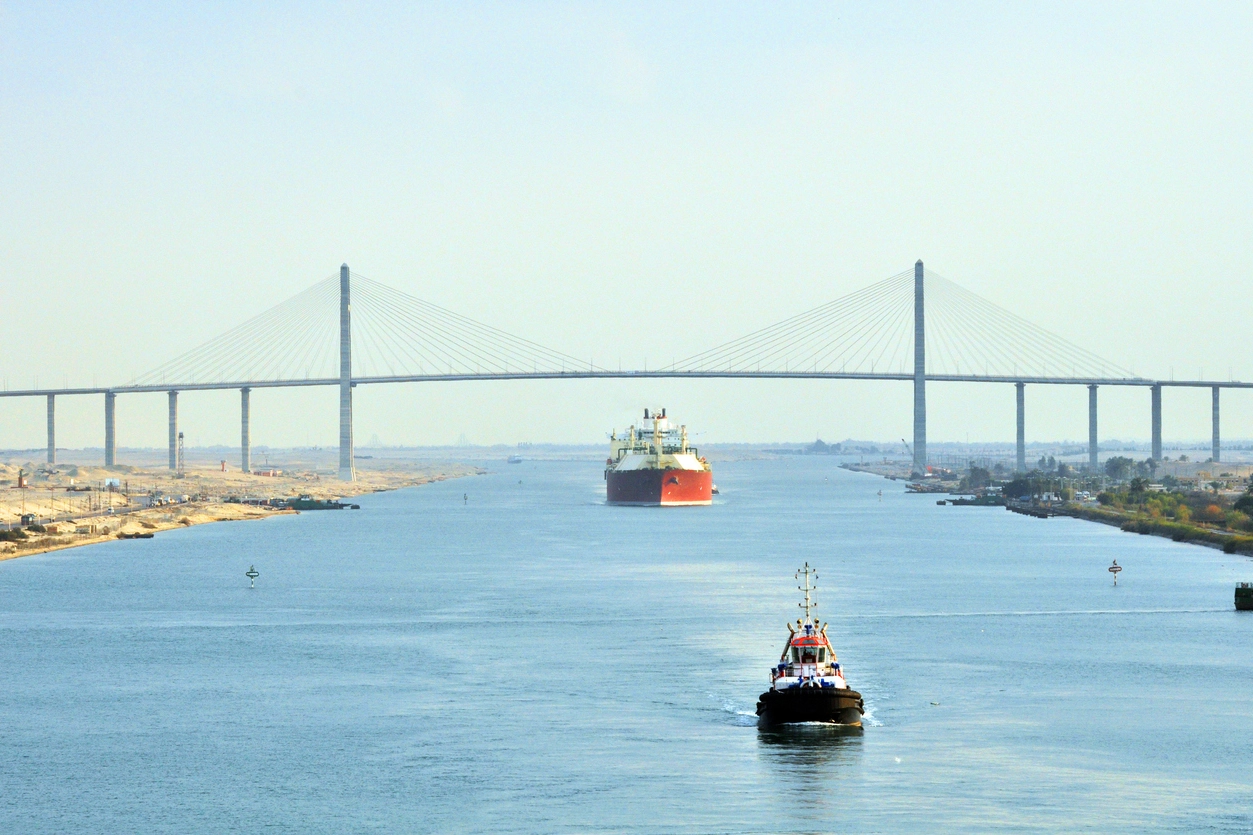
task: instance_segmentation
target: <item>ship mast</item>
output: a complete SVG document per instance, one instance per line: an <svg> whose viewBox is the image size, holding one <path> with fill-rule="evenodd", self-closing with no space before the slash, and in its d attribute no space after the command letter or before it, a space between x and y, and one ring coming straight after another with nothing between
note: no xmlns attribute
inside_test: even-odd
<svg viewBox="0 0 1253 835"><path fill-rule="evenodd" d="M817 590L816 585L811 586L810 581L811 575L816 581L817 577L816 570L811 568L806 561L803 569L797 570L795 577L799 580L803 573L805 585L796 587L804 592L804 602L797 606L805 610L805 620L809 622L810 618L811 609L816 608L816 604L811 601L810 593Z"/></svg>

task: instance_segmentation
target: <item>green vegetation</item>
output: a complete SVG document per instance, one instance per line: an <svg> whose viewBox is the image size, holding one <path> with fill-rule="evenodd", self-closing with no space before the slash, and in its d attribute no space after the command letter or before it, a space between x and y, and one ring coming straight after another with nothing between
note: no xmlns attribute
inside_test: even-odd
<svg viewBox="0 0 1253 835"><path fill-rule="evenodd" d="M1187 491L1176 477L1164 476L1160 485L1151 483L1158 464L1150 459L1139 461L1116 455L1105 462L1102 473L1076 473L1073 468L1050 457L1041 457L1039 469L1001 481L1002 494L1008 499L1048 499L1065 503L1065 512L1076 517L1118 526L1124 531L1168 537L1176 541L1204 543L1221 547L1227 552L1253 555L1253 482L1246 492L1233 501L1220 493L1221 482L1210 483L1211 490L1197 489ZM971 465L968 475L961 480L961 490L974 490L997 485L992 471ZM1078 489L1096 494L1098 505L1094 507L1072 501Z"/></svg>
<svg viewBox="0 0 1253 835"><path fill-rule="evenodd" d="M7 542L12 542L24 540L28 537L25 532L19 528L15 529L0 530L0 541Z"/></svg>
<svg viewBox="0 0 1253 835"><path fill-rule="evenodd" d="M1121 456L1115 456L1106 460L1104 468L1105 474L1111 479L1118 482L1126 481L1136 477L1151 478L1156 474L1157 462L1150 458L1143 461L1137 462L1130 458Z"/></svg>
<svg viewBox="0 0 1253 835"><path fill-rule="evenodd" d="M985 488L992 484L992 475L989 470L976 466L970 466L968 475L964 476L959 485L959 489L965 491L971 491Z"/></svg>

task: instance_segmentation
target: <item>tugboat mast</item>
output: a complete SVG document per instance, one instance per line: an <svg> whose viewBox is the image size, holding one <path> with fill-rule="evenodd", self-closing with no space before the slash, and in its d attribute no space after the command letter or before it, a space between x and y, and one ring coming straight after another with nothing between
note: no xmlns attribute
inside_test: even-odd
<svg viewBox="0 0 1253 835"><path fill-rule="evenodd" d="M811 609L816 608L816 604L811 601L810 593L817 590L816 585L811 586L810 581L811 574L816 581L817 577L816 570L811 568L806 561L803 569L798 570L795 575L796 579L800 579L803 573L805 585L796 587L804 592L804 602L797 606L805 610L805 620L809 622Z"/></svg>

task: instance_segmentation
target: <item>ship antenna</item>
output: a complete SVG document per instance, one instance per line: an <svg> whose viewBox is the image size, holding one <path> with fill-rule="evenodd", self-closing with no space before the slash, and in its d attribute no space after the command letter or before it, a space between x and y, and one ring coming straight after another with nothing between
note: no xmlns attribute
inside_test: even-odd
<svg viewBox="0 0 1253 835"><path fill-rule="evenodd" d="M816 570L811 568L806 561L803 569L797 570L795 577L799 580L803 573L805 585L797 587L805 593L804 602L797 606L805 610L805 619L809 621L811 609L818 607L813 601L812 603L810 593L817 590L816 584L811 586L810 581L811 575L816 581L817 577Z"/></svg>

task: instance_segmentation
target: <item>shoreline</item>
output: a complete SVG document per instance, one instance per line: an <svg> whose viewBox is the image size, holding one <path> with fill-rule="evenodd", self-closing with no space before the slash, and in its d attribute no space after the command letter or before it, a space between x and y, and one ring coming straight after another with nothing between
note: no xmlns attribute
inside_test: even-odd
<svg viewBox="0 0 1253 835"><path fill-rule="evenodd" d="M1253 557L1253 537L1231 532L1193 525L1100 507L1087 507L1067 503L1051 507L1056 515L1116 527L1122 532L1170 539L1176 542L1201 546L1240 556ZM909 481L901 473L901 465L886 463L880 464L846 466L849 471L862 473L893 481ZM947 487L935 486L932 490L910 491L922 493L943 493L953 495Z"/></svg>
<svg viewBox="0 0 1253 835"><path fill-rule="evenodd" d="M167 473L128 468L127 476L142 478L160 485L159 493L187 490L193 497L178 493L163 503L150 506L131 506L131 496L99 491L89 499L75 493L60 501L64 504L75 502L97 505L91 512L55 514L55 491L67 489L61 484L32 486L30 496L5 496L5 512L15 517L14 501L45 512L39 514L40 525L46 532L31 531L28 526L17 526L27 538L0 542L0 562L79 547L152 536L170 530L217 522L257 520L280 515L298 515L302 512L291 508L225 500L224 496L264 494L267 499L309 495L319 499L346 499L487 473L484 468L468 465L413 466L413 462L379 461L378 465L358 470L358 480L349 483L310 477L309 473L298 472L284 478L235 473L224 479L214 471L191 472L177 482ZM35 498L46 495L52 509L36 504ZM76 468L76 476L93 475ZM98 509L107 500L110 509Z"/></svg>

